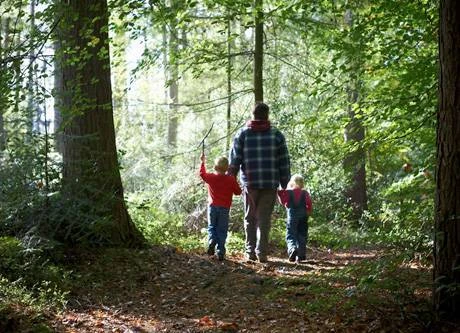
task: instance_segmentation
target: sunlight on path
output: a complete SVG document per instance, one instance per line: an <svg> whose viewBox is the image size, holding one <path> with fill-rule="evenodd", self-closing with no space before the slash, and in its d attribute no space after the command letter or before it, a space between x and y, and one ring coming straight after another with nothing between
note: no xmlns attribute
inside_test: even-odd
<svg viewBox="0 0 460 333"><path fill-rule="evenodd" d="M332 332L351 325L352 331L363 329L369 320L376 327L386 326L378 316L363 312L350 323L346 314L334 308L336 303L345 306L343 310L357 314L354 306L347 310L346 304L355 298L341 299L353 281L328 281L329 272L336 274L348 267L379 258L384 253L376 251L329 252L312 249L308 260L302 263L292 263L282 256L271 256L266 264L244 261L242 254L231 255L222 263L206 255L179 253L169 248L156 248L139 253L133 258L119 258L118 264L98 262L100 257L91 258L90 268L100 267L102 273L114 269L97 282L91 277L91 284L80 290L76 291L68 310L53 319L54 328L59 332L257 332ZM133 261L140 267L133 271Z"/></svg>

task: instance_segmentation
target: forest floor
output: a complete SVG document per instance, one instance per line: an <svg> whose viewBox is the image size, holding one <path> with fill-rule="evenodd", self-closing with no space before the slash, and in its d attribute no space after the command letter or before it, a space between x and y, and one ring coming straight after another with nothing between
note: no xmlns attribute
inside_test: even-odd
<svg viewBox="0 0 460 333"><path fill-rule="evenodd" d="M67 256L68 264L73 270L70 278L72 287L66 309L58 312L51 310L44 314L48 327L57 332L122 332L127 333L166 332L371 332L454 332L458 330L454 324L446 323L433 324L430 312L431 278L430 267L422 266L418 260L403 260L389 250L361 249L342 251L326 251L308 248L308 261L299 264L289 262L283 250L273 250L268 263L247 262L241 253L231 254L222 262L201 253L185 253L171 247L153 247L143 250L102 249L91 252L76 252Z"/></svg>

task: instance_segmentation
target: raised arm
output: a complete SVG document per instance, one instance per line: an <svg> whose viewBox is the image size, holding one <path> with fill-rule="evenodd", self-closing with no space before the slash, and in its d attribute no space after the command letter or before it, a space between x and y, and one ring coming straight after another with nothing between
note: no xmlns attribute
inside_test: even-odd
<svg viewBox="0 0 460 333"><path fill-rule="evenodd" d="M203 180L206 180L206 165L205 167L206 158L204 154L202 153L200 157L201 162L199 174L200 176Z"/></svg>

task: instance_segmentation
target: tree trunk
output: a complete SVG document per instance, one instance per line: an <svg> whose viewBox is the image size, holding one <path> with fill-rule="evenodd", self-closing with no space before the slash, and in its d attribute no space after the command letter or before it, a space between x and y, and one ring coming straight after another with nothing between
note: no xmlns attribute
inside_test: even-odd
<svg viewBox="0 0 460 333"><path fill-rule="evenodd" d="M459 173L460 167L460 29L460 2L456 0L442 0L440 4L440 37L439 42L440 72L439 106L437 118L437 153L436 186L435 232L434 253L434 278L433 301L435 310L438 316L442 318L458 319L460 315L460 181Z"/></svg>
<svg viewBox="0 0 460 333"><path fill-rule="evenodd" d="M60 56L55 56L54 59L54 109L54 130L55 150L63 155L64 144L63 140L62 127L62 117L61 113L63 92L62 69L62 63L61 65L62 57ZM53 42L55 53L57 55L62 48L59 40L57 39Z"/></svg>
<svg viewBox="0 0 460 333"><path fill-rule="evenodd" d="M34 128L38 130L39 126L36 122L37 112L37 107L34 101L35 97L35 84L34 79L36 70L34 65L35 59L35 51L32 46L29 51L29 63L27 85L27 125L27 132L30 136L34 130ZM30 20L29 33L32 37L35 32L35 0L31 0L30 3Z"/></svg>
<svg viewBox="0 0 460 333"><path fill-rule="evenodd" d="M254 64L254 92L255 102L264 102L263 89L263 35L264 25L263 4L263 0L255 0L255 23Z"/></svg>
<svg viewBox="0 0 460 333"><path fill-rule="evenodd" d="M360 72L362 65L356 55L351 54L349 61L351 65L350 72L350 82L348 86L348 116L350 120L344 131L345 142L350 143L351 149L344 158L343 164L346 178L348 182L347 186L344 191L347 202L352 207L352 219L357 222L367 208L367 190L366 179L365 156L365 151L362 146L365 136L365 130L362 121L362 113L358 105L360 85L359 80ZM345 14L345 24L352 29L353 25L353 14L351 10L347 10ZM358 41L351 40L353 44L358 44Z"/></svg>
<svg viewBox="0 0 460 333"><path fill-rule="evenodd" d="M62 154L64 153L64 141L62 124L63 118L62 120L63 97L64 85L62 78L63 78L62 67L63 57L62 53L64 52L61 39L62 33L61 28L57 25L55 32L53 43L54 55L54 82L53 97L54 101L53 120L54 146L54 150ZM55 0L52 2L56 5L56 9L60 9L59 3L63 0Z"/></svg>
<svg viewBox="0 0 460 333"><path fill-rule="evenodd" d="M227 127L226 132L226 151L229 151L230 147L231 132L231 116L232 96L231 98L232 92L232 70L233 66L231 53L233 45L231 38L232 21L229 15L229 19L227 21L227 108L226 123Z"/></svg>
<svg viewBox="0 0 460 333"><path fill-rule="evenodd" d="M106 0L67 0L62 3L65 15L60 28L63 35L61 41L64 50L80 50L76 53L68 52L62 60L63 106L62 114L66 125L64 131L63 168L63 181L65 198L72 202L78 201L83 204L82 209L88 208L98 214L96 222L105 221L101 227L104 235L98 235L103 243L114 245L138 245L142 238L132 222L124 201L123 190L118 163L113 116L110 64L108 37L108 14Z"/></svg>
<svg viewBox="0 0 460 333"><path fill-rule="evenodd" d="M366 178L365 155L365 151L362 145L365 135L365 130L359 117L357 117L360 111L354 109L353 105L357 102L358 96L358 92L353 88L349 93L349 106L348 113L350 120L345 129L344 134L345 141L353 145L352 150L348 152L344 159L343 163L345 172L345 176L348 182L348 185L345 190L345 196L352 209L352 218L357 221L362 215L367 208L367 189Z"/></svg>
<svg viewBox="0 0 460 333"><path fill-rule="evenodd" d="M6 146L6 134L4 122L4 111L6 108L8 103L8 99L9 89L5 89L6 85L4 87L0 87L0 143L0 157ZM8 54L3 50L7 50L9 46L9 18L3 19L0 16L0 62ZM2 78L1 82L4 82L8 79L5 77L6 69L2 68L7 65L2 63L0 66L0 77Z"/></svg>
<svg viewBox="0 0 460 333"><path fill-rule="evenodd" d="M176 148L177 146L178 121L177 107L179 100L178 94L179 90L177 81L177 77L173 72L173 77L170 82L169 91L170 102L169 103L168 131L168 146L172 148Z"/></svg>
<svg viewBox="0 0 460 333"><path fill-rule="evenodd" d="M168 66L169 70L168 76L169 96L169 105L168 128L167 143L169 147L174 148L177 146L178 117L177 112L177 106L179 102L178 70L177 56L178 50L178 34L176 18L173 18L170 23L168 53L168 58L169 62ZM171 7L173 11L176 11L177 4L175 0L171 1Z"/></svg>

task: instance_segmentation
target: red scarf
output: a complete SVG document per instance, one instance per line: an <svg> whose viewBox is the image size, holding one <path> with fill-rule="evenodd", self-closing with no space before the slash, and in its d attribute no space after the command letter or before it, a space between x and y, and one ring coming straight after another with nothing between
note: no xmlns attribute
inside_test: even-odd
<svg viewBox="0 0 460 333"><path fill-rule="evenodd" d="M247 127L254 131L259 132L266 131L270 129L271 125L270 126L270 121L266 120L251 120L246 123L246 125Z"/></svg>

